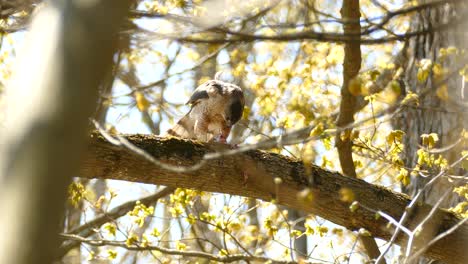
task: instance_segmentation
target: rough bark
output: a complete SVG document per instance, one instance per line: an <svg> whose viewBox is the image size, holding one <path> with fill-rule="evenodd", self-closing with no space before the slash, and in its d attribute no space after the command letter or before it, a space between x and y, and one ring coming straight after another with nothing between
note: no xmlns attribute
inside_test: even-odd
<svg viewBox="0 0 468 264"><path fill-rule="evenodd" d="M394 129L405 131L403 158L405 167L414 168L418 159L417 150L421 147L421 134L437 133L439 137L438 147L446 147L459 140L461 131L467 128L466 108L462 106L466 101L466 93L463 94L461 77L457 73L462 62L451 59L444 61L441 65L449 69L447 86L447 99L437 95L441 83L432 74L424 83L417 79L418 68L417 63L422 59L429 59L434 62L438 61L439 49L451 46L462 48L468 47L467 43L463 43L463 37L467 35L466 23L454 26L447 30L413 38L408 41L408 61L403 66L405 70L404 74L408 89L412 92L419 95L419 107L413 108L403 108L399 115L392 122ZM436 8L420 11L418 15L413 17L410 29L432 28L433 26L446 21L452 21L458 17L466 16L466 2L449 4ZM440 206L446 208L457 205L461 198L451 190L459 183L442 178L425 190L422 195L422 200L429 204L436 204L440 199L444 199ZM432 173L426 177L414 176L408 186L402 186L402 191L413 196L437 173ZM450 163L459 158L460 153L465 147L462 143L441 153ZM422 239L415 239L413 245L416 249L425 245L428 238ZM427 227L428 228L436 229L440 227L436 225ZM464 171L454 171L454 173L462 175ZM420 263L428 263L421 259Z"/></svg>
<svg viewBox="0 0 468 264"><path fill-rule="evenodd" d="M349 211L349 204L340 200L339 190L346 188L354 192L357 201L366 207L385 212L394 218L399 219L410 201L407 196L376 185L371 184L359 179L346 177L336 172L327 171L315 166L310 167L314 185L309 187L309 177L301 161L276 154L260 151L251 151L233 156L228 156L209 162L197 171L180 173L165 170L127 150L111 144L95 132L91 137L87 157L82 165L80 176L88 178L103 178L195 189L212 192L218 192L254 198L269 201L273 198L280 204L296 209L315 214L351 230L365 228L371 232L373 236L387 240L391 237L394 228L388 228L385 219L376 219L374 213L362 208L354 212ZM131 142L163 162L180 166L187 166L199 162L205 154L224 147L217 144L205 144L174 138L165 138L149 135L130 135L125 137ZM468 256L466 249L468 242L468 225L464 224L455 232L436 243L425 253L427 257L444 261L448 263L462 263ZM440 227L437 232L443 232L460 221L459 217L439 208L429 222ZM413 210L406 225L411 227L418 223L432 209L427 204L420 204ZM314 199L310 202L299 199L297 193L308 187L312 192ZM274 183L274 177L282 177L282 183L277 189ZM400 244L405 242L406 237L401 237L396 241ZM244 180L245 172L248 172L248 180Z"/></svg>
<svg viewBox="0 0 468 264"><path fill-rule="evenodd" d="M404 67L407 86L410 91L419 95L419 107L414 108L404 107L401 112L393 121L394 128L405 132L404 141L404 155L403 159L406 167L412 168L416 165L418 157L416 153L421 143L421 134L437 133L439 137L438 147L446 147L459 140L461 131L468 127L466 109L463 105L467 101L466 92L461 97L463 82L457 72L464 62L453 59L447 60L441 65L449 69L450 78L447 84L447 90L448 98L442 98L436 94L441 82L437 80L431 75L427 81L421 82L416 78L418 69L417 64L421 59L429 59L435 62L438 58L440 48L445 48L449 46L453 46L463 49L468 47L463 38L467 34L466 22L449 30L415 38L409 41L408 54L409 59ZM462 4L456 5L448 5L438 8L421 11L411 22L411 29L429 28L433 25L454 19L466 12L466 2L464 8ZM453 187L453 183L443 179L427 189L423 197L427 203L434 204L442 197L446 190ZM419 177L413 177L409 186L402 186L403 191L412 196L432 178L430 177ZM464 144L458 144L458 146L444 152L443 156L452 162L458 158ZM457 203L459 198L457 194L451 193L441 206L450 207Z"/></svg>

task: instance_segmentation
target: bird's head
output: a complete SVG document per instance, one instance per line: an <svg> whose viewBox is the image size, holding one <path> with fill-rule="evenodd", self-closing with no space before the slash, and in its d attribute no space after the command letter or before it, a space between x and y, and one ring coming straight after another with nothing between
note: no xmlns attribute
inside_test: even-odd
<svg viewBox="0 0 468 264"><path fill-rule="evenodd" d="M241 119L243 111L244 106L242 102L239 100L232 100L234 101L230 102L225 109L225 114L226 126L231 127Z"/></svg>

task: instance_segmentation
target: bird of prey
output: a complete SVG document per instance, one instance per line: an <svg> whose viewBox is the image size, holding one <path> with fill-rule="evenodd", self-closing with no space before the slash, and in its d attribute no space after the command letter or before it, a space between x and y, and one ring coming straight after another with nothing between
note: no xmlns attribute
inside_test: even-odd
<svg viewBox="0 0 468 264"><path fill-rule="evenodd" d="M216 76L214 80L210 80L197 87L186 104L190 104L191 108L189 112L177 122L177 124L167 131L167 134L184 138L196 139L206 142L210 142L216 140L225 144L233 125L241 119L245 103L243 92L239 86L218 80Z"/></svg>

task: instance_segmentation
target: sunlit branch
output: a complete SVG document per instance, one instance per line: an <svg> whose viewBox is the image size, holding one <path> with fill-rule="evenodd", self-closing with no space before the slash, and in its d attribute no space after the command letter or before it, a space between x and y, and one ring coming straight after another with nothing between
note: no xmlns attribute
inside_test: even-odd
<svg viewBox="0 0 468 264"><path fill-rule="evenodd" d="M324 32L320 32L309 30L292 33L287 33L276 35L253 34L234 31L222 28L216 28L214 32L224 33L232 36L231 38L207 37L181 37L154 33L161 38L173 39L183 43L200 43L213 44L232 43L247 42L268 41L281 42L288 41L315 40L321 42L344 43L355 42L359 41L363 45L371 45L387 43L398 41L403 41L415 37L449 29L463 21L463 17L456 19L452 19L450 22L434 26L430 28L401 34L396 34L392 36L379 38L363 38L360 33L356 34L348 34Z"/></svg>
<svg viewBox="0 0 468 264"><path fill-rule="evenodd" d="M353 179L313 166L311 174L306 174L304 164L299 160L256 150L230 155L222 156L216 161L207 162L197 171L175 172L171 170L166 170L125 148L120 148L110 143L97 133L93 133L88 157L83 166L80 176L88 178L106 178L201 190L209 192L220 192L270 201L276 195L278 203L299 210L315 214L353 231L362 227L370 231L373 236L389 240L396 233L386 227L388 222L384 219L375 219L375 214L366 210L358 210L354 213L349 210L349 204L340 200L339 192L341 188L350 189L355 195L357 201L366 207L381 211L395 219L402 219L402 215L408 214L407 204L412 204L418 209L405 217L405 226L416 226L422 218L415 218L415 213L425 216L432 210L432 206L409 200L406 196L396 193L384 188L370 184L358 179ZM130 135L125 137L127 141L161 162L184 168L197 164L206 155L220 147L216 144L205 144L174 138L164 138L147 135ZM442 259L456 263L454 256L461 256L467 253L462 244L468 237L464 235L468 227L464 227L430 248L424 255L438 259ZM459 220L456 216L448 212L438 209L434 219L440 219L441 226L449 228ZM303 201L299 195L304 189L309 190L315 198L311 201ZM395 242L403 246L408 236L395 236ZM279 176L283 179L280 188L275 189L274 178ZM244 178L242 171L248 172L248 180Z"/></svg>
<svg viewBox="0 0 468 264"><path fill-rule="evenodd" d="M274 263L283 264L289 263L293 264L298 262L284 261L276 260L264 257L256 256L252 256L239 254L235 254L224 256L218 256L211 254L203 252L197 251L185 251L172 249L151 245L146 246L136 245L128 245L123 241L97 240L87 239L76 235L66 234L59 234L62 239L75 241L87 244L98 247L107 246L111 246L124 248L128 250L139 251L157 251L169 255L173 255L185 257L191 257L202 258L210 260L224 263L228 263L238 261L257 261L265 263L271 261Z"/></svg>
<svg viewBox="0 0 468 264"><path fill-rule="evenodd" d="M461 227L468 221L468 217L466 218L465 218L455 225L448 230L439 235L433 239L422 248L420 249L411 256L408 260L409 264L410 263L415 259L419 257L430 247L440 240L456 231L457 229Z"/></svg>
<svg viewBox="0 0 468 264"><path fill-rule="evenodd" d="M396 240L400 230L401 230L400 226L407 221L411 212L417 205L419 199L426 189L436 182L439 178L446 174L449 169L455 167L461 162L468 157L468 153L462 157L448 166L447 168L441 171L420 189L406 208L398 223L397 227L391 238L389 243L386 248L379 257L376 262L377 264L383 259L385 255L390 249L392 245ZM429 214L432 215L434 214L433 210L437 207L432 207Z"/></svg>
<svg viewBox="0 0 468 264"><path fill-rule="evenodd" d="M154 194L137 200L127 202L114 208L108 212L90 221L89 221L82 225L72 229L66 234L74 234L78 235L82 237L87 237L94 234L94 228L98 228L102 225L108 222L113 221L122 216L126 214L134 208L136 202L139 201L143 204L149 206L149 205L166 196L173 192L175 188L170 187L166 187ZM58 254L60 257L65 255L68 251L77 246L79 244L71 242L72 243L66 243L61 245Z"/></svg>

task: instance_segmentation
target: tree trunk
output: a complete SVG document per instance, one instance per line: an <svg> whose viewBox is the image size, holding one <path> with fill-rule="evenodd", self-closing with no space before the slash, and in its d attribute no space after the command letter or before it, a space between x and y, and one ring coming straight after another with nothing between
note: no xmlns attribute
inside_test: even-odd
<svg viewBox="0 0 468 264"><path fill-rule="evenodd" d="M416 166L418 158L417 151L422 144L421 139L422 134L437 133L439 138L436 148L443 148L454 144L460 139L462 130L467 128L466 105L468 92L462 90L463 82L458 72L465 62L457 61L456 56L441 62L440 57L440 49L454 46L460 49L467 48L466 36L468 24L465 22L446 31L435 32L431 34L423 35L410 39L408 44L408 62L405 68L406 86L407 90L419 95L419 106L413 107L403 107L401 112L393 121L393 128L405 131L404 142L403 160L406 167L412 168ZM410 30L418 30L430 28L439 24L466 16L466 3L458 3L456 4L447 4L441 7L422 10L412 20ZM444 199L440 205L445 208L456 205L459 201L460 197L451 190L460 183L454 182L446 177L442 177L422 192L422 200L427 204L436 204L440 199ZM418 69L417 64L421 59L429 59L433 62L437 62L450 70L444 77L438 77L432 74L423 82L417 78ZM412 176L409 186L402 186L402 190L413 197L422 188L436 175L438 171L427 167L422 167L431 171L428 177ZM461 150L467 147L462 144L457 144L441 153L448 160L449 164L460 157ZM416 241L414 247L424 246L430 238L423 240ZM427 226L425 228L437 230L440 226ZM462 175L463 171L457 171L453 173ZM445 85L447 89L444 93Z"/></svg>
<svg viewBox="0 0 468 264"><path fill-rule="evenodd" d="M440 98L440 90L444 85L432 75L423 84L416 78L418 69L417 64L421 59L429 59L434 62L438 60L440 49L450 46L455 46L461 49L468 47L463 38L467 33L466 26L462 24L450 30L420 36L409 40L409 61L406 67L405 76L408 90L419 95L419 107L404 107L393 125L395 129L399 129L405 132L404 143L404 160L405 166L412 168L416 165L418 157L416 153L421 145L421 134L437 133L439 137L438 147L445 147L450 145L460 138L460 134L463 128L466 128L467 121L466 110L462 105L467 100L460 97L462 84L461 76L457 74L463 64L452 59L442 64L450 70L446 78L450 79L447 83L448 98ZM442 23L459 16L456 5L447 5L440 8L436 8L420 11L419 15L415 15L411 25L412 30L418 30ZM454 187L444 178L426 190L423 197L426 202L434 205L447 189ZM403 191L412 196L432 178L412 177L410 186L402 186ZM460 147L454 147L443 154L451 162L460 157ZM458 201L456 194L450 194L443 204L444 207L449 207Z"/></svg>

